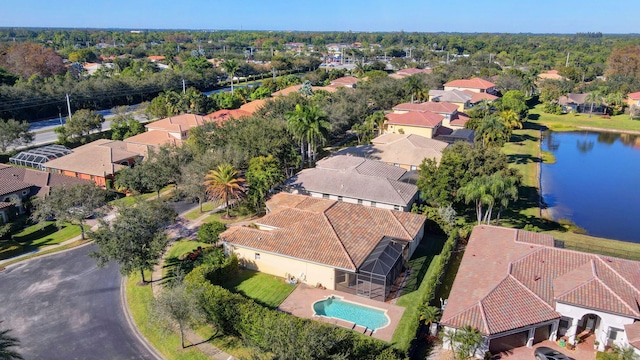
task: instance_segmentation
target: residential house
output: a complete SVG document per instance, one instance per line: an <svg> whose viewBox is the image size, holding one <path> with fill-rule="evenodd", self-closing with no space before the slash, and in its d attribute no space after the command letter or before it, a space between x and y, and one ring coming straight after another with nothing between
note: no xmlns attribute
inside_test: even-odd
<svg viewBox="0 0 640 360"><path fill-rule="evenodd" d="M388 134L414 134L429 138L433 138L435 136L438 129L443 124L444 116L428 111L409 111L407 112L387 114L383 133Z"/></svg>
<svg viewBox="0 0 640 360"><path fill-rule="evenodd" d="M275 92L271 94L272 97L285 96L295 92L299 92L302 85L294 85ZM323 86L322 87L316 86L312 86L312 90L315 91L324 90L333 93L339 88L343 88L347 86L339 84L333 84L335 85Z"/></svg>
<svg viewBox="0 0 640 360"><path fill-rule="evenodd" d="M75 148L71 154L49 161L43 164L46 171L57 174L94 181L99 186L110 188L116 172L126 167L129 167L146 157L148 152L148 146L143 144L139 144L122 141L115 141L104 139L100 139L85 145Z"/></svg>
<svg viewBox="0 0 640 360"><path fill-rule="evenodd" d="M333 86L340 86L348 88L356 88L357 83L361 80L357 78L352 76L344 76L346 77L341 77L334 80L329 83Z"/></svg>
<svg viewBox="0 0 640 360"><path fill-rule="evenodd" d="M242 266L251 269L311 285L358 295L381 301L385 300L423 236L426 217L421 215L360 205L281 192L273 196L267 203L268 215L254 221L253 226L234 226L219 235L227 255L236 254Z"/></svg>
<svg viewBox="0 0 640 360"><path fill-rule="evenodd" d="M318 161L315 168L304 169L285 181L282 185L282 189L294 194L308 195L314 197L341 201L368 206L404 211L410 211L411 207L418 197L418 190L416 186L403 181L407 171L397 166L389 165L379 161L344 155L337 155Z"/></svg>
<svg viewBox="0 0 640 360"><path fill-rule="evenodd" d="M0 164L0 219L4 222L10 221L11 213L15 211L19 213L24 213L24 208L21 203L26 199L33 196L44 196L49 194L52 187L65 185L83 182L83 180L72 178L57 174L53 174L33 169Z"/></svg>
<svg viewBox="0 0 640 360"><path fill-rule="evenodd" d="M542 81L547 80L566 80L566 78L559 74L557 70L548 70L544 72L542 72L537 76L538 80Z"/></svg>
<svg viewBox="0 0 640 360"><path fill-rule="evenodd" d="M357 156L380 161L390 165L397 166L403 169L411 171L416 171L424 159L432 159L439 163L443 151L449 144L446 142L413 134L383 134L371 140L371 144L345 148L335 153L335 155L346 155Z"/></svg>
<svg viewBox="0 0 640 360"><path fill-rule="evenodd" d="M635 93L630 93L627 95L626 102L628 107L637 106L635 107L640 107L640 92L633 92Z"/></svg>
<svg viewBox="0 0 640 360"><path fill-rule="evenodd" d="M491 102L497 100L498 96L488 93L484 92L477 93L479 92L475 92L468 90L463 90L472 96L469 102L470 106L472 107L482 101L487 101Z"/></svg>
<svg viewBox="0 0 640 360"><path fill-rule="evenodd" d="M421 69L417 68L405 68L407 69L402 69L397 71L396 74L403 78L405 77L412 76L418 74L430 74L433 70L430 68Z"/></svg>
<svg viewBox="0 0 640 360"><path fill-rule="evenodd" d="M166 144L179 145L188 138L189 131L191 128L203 125L207 120L205 117L193 114L183 114L158 120L144 125L148 131L123 140L127 143L154 146L158 146Z"/></svg>
<svg viewBox="0 0 640 360"><path fill-rule="evenodd" d="M205 115L205 121L209 121L216 122L220 123L228 120L232 118L235 119L239 119L246 116L251 116L252 114L251 112L240 109L235 109L231 110L227 109L222 109L207 115Z"/></svg>
<svg viewBox="0 0 640 360"><path fill-rule="evenodd" d="M575 343L578 337L594 336L600 351L611 345L625 346L630 345L640 354L640 307L640 262L564 249L556 246L556 241L550 235L494 226L483 225L475 227L469 240L440 323L448 332L468 325L479 330L485 339L475 355L481 359L486 351L496 354L509 351L516 347L526 346L530 347L544 340L555 340L563 336L568 343Z"/></svg>
<svg viewBox="0 0 640 360"><path fill-rule="evenodd" d="M566 95L560 96L557 103L561 106L564 113L576 112L579 113L604 113L605 109L603 104L598 105L587 102L588 93L581 94L573 93L569 93Z"/></svg>
<svg viewBox="0 0 640 360"><path fill-rule="evenodd" d="M256 112L266 104L267 100L263 99L258 99L260 100L254 100L242 105L239 109L240 110L244 111L252 115L256 113Z"/></svg>
<svg viewBox="0 0 640 360"><path fill-rule="evenodd" d="M471 79L460 79L449 82L444 84L444 91L455 90L468 90L473 92L494 94L496 93L495 84L489 81L479 78L475 78Z"/></svg>
<svg viewBox="0 0 640 360"><path fill-rule="evenodd" d="M438 129L438 133L434 139L451 144L460 141L467 142L473 145L475 144L475 131L470 129L458 128L453 129L453 128L442 127Z"/></svg>
<svg viewBox="0 0 640 360"><path fill-rule="evenodd" d="M459 112L463 112L466 109L470 107L470 102L472 98L472 95L465 91L458 90L454 89L449 91L441 90L430 90L428 94L429 96L428 98L429 102L445 102L453 104L457 106Z"/></svg>

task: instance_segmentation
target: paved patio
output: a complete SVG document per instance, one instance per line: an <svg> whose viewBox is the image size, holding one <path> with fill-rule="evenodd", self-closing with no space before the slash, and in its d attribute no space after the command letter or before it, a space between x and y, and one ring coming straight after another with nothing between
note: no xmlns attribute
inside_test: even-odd
<svg viewBox="0 0 640 360"><path fill-rule="evenodd" d="M593 346L593 336L589 337L584 342L577 345L574 350L570 350L566 347L560 347L557 342L548 341L548 340L538 343L529 348L527 347L522 347L516 348L511 351L502 353L493 357L493 359L510 360L530 360L534 359L534 352L537 347L548 347L558 351L575 360L594 360L596 352Z"/></svg>
<svg viewBox="0 0 640 360"><path fill-rule="evenodd" d="M353 323L332 318L327 318L315 315L313 308L313 303L333 295L342 297L346 300L385 310L390 319L390 324L383 328L377 329L372 333L366 329L366 334L378 339L390 342L405 309L401 307L387 303L381 302L334 290L325 290L316 288L301 284L290 294L278 308L280 310L301 318L306 318L329 323L365 333L364 327L360 326L354 326Z"/></svg>

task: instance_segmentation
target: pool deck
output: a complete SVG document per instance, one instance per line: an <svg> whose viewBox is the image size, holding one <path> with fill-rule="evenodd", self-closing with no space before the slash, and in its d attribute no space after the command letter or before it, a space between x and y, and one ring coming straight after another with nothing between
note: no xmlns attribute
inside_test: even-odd
<svg viewBox="0 0 640 360"><path fill-rule="evenodd" d="M391 342L392 337L405 310L405 308L387 303L381 302L334 290L328 290L320 289L301 284L286 298L278 308L280 310L298 317L311 319L328 323L365 333L364 327L360 326L354 326L354 323L332 318L328 318L320 316L316 316L313 307L313 303L333 295L341 297L345 300L380 309L385 310L390 319L390 324L383 328L375 330L372 335L370 330L366 330L365 334L384 341Z"/></svg>

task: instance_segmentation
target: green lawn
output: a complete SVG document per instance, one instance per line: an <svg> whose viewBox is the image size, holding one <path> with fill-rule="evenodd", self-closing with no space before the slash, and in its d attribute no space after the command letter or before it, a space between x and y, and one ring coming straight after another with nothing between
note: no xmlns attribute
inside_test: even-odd
<svg viewBox="0 0 640 360"><path fill-rule="evenodd" d="M416 325L413 321L417 318L417 308L421 301L422 294L430 290L421 285L428 283L422 280L428 278L433 271L434 260L438 257L442 249L442 246L446 238L429 234L427 233L410 259L408 266L411 270L411 274L406 283L406 286L397 302L398 306L405 307L405 311L393 336L392 342L396 348L404 351L408 349L410 341L415 337Z"/></svg>
<svg viewBox="0 0 640 360"><path fill-rule="evenodd" d="M170 278L173 276L173 272L176 268L181 260L180 259L181 256L190 252L194 250L199 246L204 247L202 248L213 246L210 244L202 243L200 242L182 239L175 242L173 244L165 256L165 260L163 270L163 279L165 280Z"/></svg>
<svg viewBox="0 0 640 360"><path fill-rule="evenodd" d="M548 114L542 112L542 104L539 104L529 111L529 121L539 124L544 125L550 129L556 131L570 131L578 129L580 127L589 127L625 131L640 131L640 120L631 120L628 115L621 115L613 116L609 119L603 118L599 115L594 115L590 117L588 114L581 114L577 115L571 114L564 114L560 115Z"/></svg>
<svg viewBox="0 0 640 360"><path fill-rule="evenodd" d="M224 283L222 286L233 292L239 293L254 300L264 306L271 308L275 308L281 304L284 300L296 287L287 283L284 278L276 277L276 276L249 270L242 270L238 276Z"/></svg>
<svg viewBox="0 0 640 360"><path fill-rule="evenodd" d="M255 215L240 215L234 214L233 208L229 213L233 216L229 219L224 218L226 211L220 211L212 214L203 219L203 223L208 223L214 221L218 221L226 224L239 222L244 221L251 219Z"/></svg>
<svg viewBox="0 0 640 360"><path fill-rule="evenodd" d="M218 205L219 207L219 202L206 202L202 204L202 212L201 212L199 207L187 213L184 217L189 220L195 220L206 213L211 211L214 210Z"/></svg>
<svg viewBox="0 0 640 360"><path fill-rule="evenodd" d="M58 244L77 236L80 235L80 229L78 225L65 224L59 230L53 221L43 223L30 226L23 230L17 233L12 235L12 240L0 240L0 260L6 259L37 250L46 246Z"/></svg>
<svg viewBox="0 0 640 360"><path fill-rule="evenodd" d="M128 206L133 204L137 201L142 201L157 197L157 192L150 192L152 193L147 193L123 197L118 199L112 200L110 203L115 206ZM172 195L172 191L164 194L161 194L175 188L175 185L170 184L163 188L160 192L163 199L168 197Z"/></svg>

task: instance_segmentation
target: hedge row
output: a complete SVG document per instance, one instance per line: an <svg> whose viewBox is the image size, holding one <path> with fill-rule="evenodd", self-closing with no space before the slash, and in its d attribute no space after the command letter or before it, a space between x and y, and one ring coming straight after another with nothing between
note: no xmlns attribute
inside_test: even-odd
<svg viewBox="0 0 640 360"><path fill-rule="evenodd" d="M233 293L213 283L207 279L221 280L210 273L211 267L199 266L187 275L184 281L190 291L194 291L198 294L201 305L205 311L209 322L225 334L241 337L246 343L272 355L279 359L367 359L376 360L401 358L402 356L383 342L350 330L306 319L298 318L286 313L264 307L241 295Z"/></svg>

